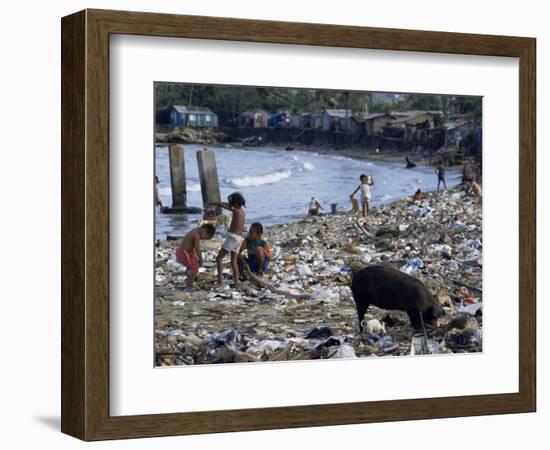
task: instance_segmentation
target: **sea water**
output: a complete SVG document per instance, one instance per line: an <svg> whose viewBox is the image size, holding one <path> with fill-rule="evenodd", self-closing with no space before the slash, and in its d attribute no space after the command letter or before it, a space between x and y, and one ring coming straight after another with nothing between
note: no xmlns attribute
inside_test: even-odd
<svg viewBox="0 0 550 450"><path fill-rule="evenodd" d="M222 201L226 201L228 195L236 191L242 193L246 200L246 225L260 221L264 226L298 220L307 214L309 203L313 195L321 204L324 212L330 212L331 204L336 203L341 211L351 210L350 194L361 184L358 177L362 174L372 175L375 184L371 186L372 206L383 204L414 194L417 189L427 192L437 189L437 177L433 167L421 166L411 169L405 169L405 163L364 161L333 154L322 154L311 151L286 151L280 148L230 148L208 146L209 150L215 153L218 171ZM187 185L187 206L203 207L196 155L204 146L185 145L185 165ZM165 239L167 235L180 236L196 225L199 215L172 215L158 214L155 227L157 239ZM171 206L171 195L168 147L157 147L155 154L156 175L159 179L159 195L164 206ZM458 170L447 170L446 181L448 188L460 183L462 173ZM358 192L356 198L361 198Z"/></svg>

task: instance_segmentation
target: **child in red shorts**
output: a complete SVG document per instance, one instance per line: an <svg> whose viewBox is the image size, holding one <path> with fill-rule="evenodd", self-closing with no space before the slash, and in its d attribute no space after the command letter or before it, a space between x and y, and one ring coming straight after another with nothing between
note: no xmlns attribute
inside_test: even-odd
<svg viewBox="0 0 550 450"><path fill-rule="evenodd" d="M184 237L180 245L176 251L176 260L187 268L186 289L192 289L200 267L202 264L202 255L200 249L200 240L209 240L214 236L215 230L214 226L210 224L205 224L200 227L194 229L188 232Z"/></svg>

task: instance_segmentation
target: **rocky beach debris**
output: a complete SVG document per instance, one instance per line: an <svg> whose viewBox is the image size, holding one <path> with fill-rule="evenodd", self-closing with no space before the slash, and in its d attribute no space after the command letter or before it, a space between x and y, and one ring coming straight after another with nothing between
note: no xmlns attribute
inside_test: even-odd
<svg viewBox="0 0 550 450"><path fill-rule="evenodd" d="M185 291L185 269L174 260L178 242L164 240L156 250L155 293L155 340L156 364L160 366L223 363L345 358L476 352L482 351L482 212L480 199L467 196L459 189L426 194L423 200L415 202L408 198L375 208L367 221L352 212L307 217L297 222L267 227L264 236L272 247L273 257L269 269L260 281L248 278L239 288L215 288L215 258L221 243L221 235L202 243L204 264L199 273L195 292ZM359 333L356 310L350 287L351 276L356 271L373 264L390 266L417 278L436 296L446 313L436 326L427 328L425 333L413 330L405 313L370 307L365 315L363 335ZM230 268L223 272L230 276Z"/></svg>
<svg viewBox="0 0 550 450"><path fill-rule="evenodd" d="M183 143L188 144L207 144L209 145L231 141L225 133L214 128L210 128L206 127L197 129L191 127L177 126L165 132L157 132L155 135L155 140L157 144Z"/></svg>

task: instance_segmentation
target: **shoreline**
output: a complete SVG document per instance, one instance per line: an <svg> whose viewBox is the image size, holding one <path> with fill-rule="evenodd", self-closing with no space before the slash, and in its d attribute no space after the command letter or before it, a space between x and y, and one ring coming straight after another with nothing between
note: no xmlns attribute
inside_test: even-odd
<svg viewBox="0 0 550 450"><path fill-rule="evenodd" d="M414 164L433 167L440 158L436 155L428 157L420 157L413 152L397 150L383 150L378 153L374 150L368 150L364 148L347 148L337 149L333 147L326 147L303 145L293 145L293 150L285 150L289 145L279 144L273 144L257 146L242 146L240 142L212 143L190 142L175 143L176 144L208 147L214 147L231 149L248 150L277 149L283 151L293 152L300 151L308 153L317 153L321 155L342 156L361 161L376 162L390 162L394 163L401 162L405 165L405 157L408 156ZM156 142L154 147L166 147L172 143ZM461 164L450 166L451 167L459 167Z"/></svg>
<svg viewBox="0 0 550 450"><path fill-rule="evenodd" d="M162 241L156 252L155 319L157 365L177 365L257 361L275 361L340 357L362 357L418 354L420 338L412 331L404 313L371 307L367 313L385 325L387 332L382 335L367 335L365 340L359 336L355 307L349 286L352 272L370 264L382 264L406 271L419 278L436 295L447 312L446 325L464 314L465 318L455 327L430 334L427 344L431 353L451 353L481 350L482 263L481 206L479 199L464 196L459 188L427 194L425 200L417 204L406 198L377 207L373 216L365 223L358 216L346 213L308 217L298 221L266 227L265 236L275 255L265 281L290 294L308 294L302 299L274 292L248 281L238 290L229 288L218 290L213 289L215 278L215 257L222 242L219 235L211 241L203 241L204 267L198 278L198 291L190 293L182 290L185 278L182 267L173 259L177 241ZM456 213L462 217L458 224L450 223Z"/></svg>
<svg viewBox="0 0 550 450"><path fill-rule="evenodd" d="M401 156L397 154L393 154L393 160L383 156L375 159L372 154L362 154L362 151L349 151L312 147L298 147L294 150L288 152L289 154L300 153L307 155L331 156L348 158L355 161L380 163L397 164L400 160ZM240 151L259 151L257 152L280 150L275 146L242 147L214 146L216 147L230 150L233 149ZM391 196L375 199L373 199L373 208L399 201L398 197L392 194ZM459 168L450 167L448 170L448 176L449 189L457 188L461 183L453 184L452 176L459 174ZM337 203L339 211L343 209L346 210L351 208L351 203L348 200ZM407 169L410 173L414 173L415 170L430 167L422 165L422 162L418 162L417 168ZM174 238L182 235L171 231L167 231L164 235ZM300 212L296 212L293 214L287 213L286 216L296 216L296 220L304 215ZM201 146L192 143L192 145L200 148ZM434 192L427 189L424 193ZM273 222L268 221L271 227ZM410 195L415 194L411 190ZM294 217L288 219L293 221ZM280 151L284 151L281 146ZM404 165L404 155L403 157L403 167ZM433 177L436 177L435 172ZM239 191L239 188L234 189Z"/></svg>

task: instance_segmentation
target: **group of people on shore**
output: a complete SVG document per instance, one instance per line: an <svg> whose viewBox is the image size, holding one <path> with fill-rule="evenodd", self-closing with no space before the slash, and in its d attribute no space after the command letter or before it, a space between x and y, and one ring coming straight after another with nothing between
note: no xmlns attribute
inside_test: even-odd
<svg viewBox="0 0 550 450"><path fill-rule="evenodd" d="M266 240L262 238L264 229L261 223L257 222L251 224L246 237L242 238L245 221L245 213L244 209L246 202L242 194L236 192L228 196L227 202L213 202L208 205L232 211L232 216L228 231L225 236L216 258L218 287L224 287L223 272L223 259L226 255L230 255L233 282L235 286L239 285L241 272L246 270L257 274L261 276L267 269L271 260L271 250ZM176 252L176 260L186 268L187 273L186 290L193 290L196 277L203 262L200 247L200 241L212 239L215 233L215 228L212 224L206 223L186 233ZM246 249L247 257L242 254Z"/></svg>
<svg viewBox="0 0 550 450"><path fill-rule="evenodd" d="M232 212L232 216L228 231L225 236L216 258L218 287L224 287L223 270L223 260L229 253L234 285L238 287L241 273L246 270L261 276L268 268L271 258L271 251L267 242L263 237L264 226L258 222L251 224L246 237L242 237L244 231L246 202L242 194L235 192L228 196L227 202L218 202L208 203L210 207L222 208ZM212 239L215 233L215 226L209 223L205 223L190 231L185 235L176 251L176 260L185 267L187 272L186 289L193 290L199 270L203 263L200 247L200 241ZM375 184L372 175L361 174L360 183L350 195L354 213L360 210L365 219L370 215L371 187ZM481 188L475 180L463 177L466 187L466 191L471 195L481 198ZM441 183L446 190L445 167L441 160L434 169L438 179L437 189L439 192ZM312 197L309 205L308 216L318 215L322 206L316 198ZM424 196L419 188L413 196L413 201L420 201ZM360 204L355 198L356 192L360 192ZM242 255L245 250L248 256Z"/></svg>

